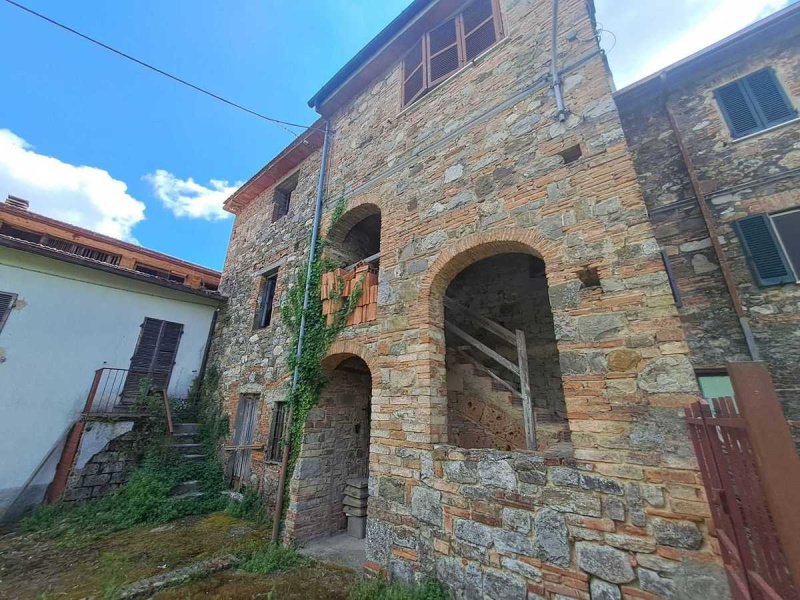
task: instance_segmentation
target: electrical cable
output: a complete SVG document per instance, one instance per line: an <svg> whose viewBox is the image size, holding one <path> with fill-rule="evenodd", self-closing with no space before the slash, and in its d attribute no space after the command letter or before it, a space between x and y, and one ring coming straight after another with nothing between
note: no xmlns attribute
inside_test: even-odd
<svg viewBox="0 0 800 600"><path fill-rule="evenodd" d="M270 117L230 100L141 60L102 42L92 37L31 9L13 0L5 0L5 2L17 8L103 48L117 55L201 93L251 115L283 128L294 136L299 135L288 127L300 128L304 130L314 129L324 132L323 128L299 124Z"/></svg>

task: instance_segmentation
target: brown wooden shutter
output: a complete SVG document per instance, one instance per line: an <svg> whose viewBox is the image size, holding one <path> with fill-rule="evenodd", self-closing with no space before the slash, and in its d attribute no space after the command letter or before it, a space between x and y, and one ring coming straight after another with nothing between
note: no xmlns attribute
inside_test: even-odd
<svg viewBox="0 0 800 600"><path fill-rule="evenodd" d="M14 305L17 296L18 295L6 292L0 292L0 331L2 331L4 325L7 320Z"/></svg>
<svg viewBox="0 0 800 600"><path fill-rule="evenodd" d="M467 7L462 14L464 37L465 55L466 61L472 60L495 43L499 35L498 27L499 19L496 19L492 0L478 0Z"/></svg>
<svg viewBox="0 0 800 600"><path fill-rule="evenodd" d="M425 62L423 56L423 37L409 52L405 57L403 61L403 104L409 104L419 97L425 91L426 83L426 73Z"/></svg>
<svg viewBox="0 0 800 600"><path fill-rule="evenodd" d="M452 19L443 23L427 34L428 66L428 86L434 85L448 76L459 68L463 63L459 46L458 19Z"/></svg>
<svg viewBox="0 0 800 600"><path fill-rule="evenodd" d="M142 323L139 339L134 354L131 359L128 376L123 391L123 399L129 401L137 397L140 385L143 380L150 379L151 391L166 390L174 364L183 330L183 324L148 318Z"/></svg>

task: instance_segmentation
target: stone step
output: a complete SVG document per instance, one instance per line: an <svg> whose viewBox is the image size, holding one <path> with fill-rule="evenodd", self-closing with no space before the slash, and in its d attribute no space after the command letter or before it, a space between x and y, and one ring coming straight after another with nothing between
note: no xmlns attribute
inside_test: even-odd
<svg viewBox="0 0 800 600"><path fill-rule="evenodd" d="M195 434L199 433L200 427L200 423L175 423L173 427L173 431L177 434L182 433L190 433Z"/></svg>
<svg viewBox="0 0 800 600"><path fill-rule="evenodd" d="M368 484L368 478L351 478L346 480L347 485L355 488L362 489L367 488Z"/></svg>
<svg viewBox="0 0 800 600"><path fill-rule="evenodd" d="M170 495L177 496L189 493L200 492L199 486L200 482L197 480L190 480L192 481L187 481L177 484L171 491Z"/></svg>
<svg viewBox="0 0 800 600"><path fill-rule="evenodd" d="M180 500L190 498L195 498L200 497L205 495L205 493L200 491L190 492L178 495L171 496L173 500Z"/></svg>
<svg viewBox="0 0 800 600"><path fill-rule="evenodd" d="M369 493L367 488L357 488L350 486L346 486L344 492L344 496L355 499L363 499L368 498Z"/></svg>
<svg viewBox="0 0 800 600"><path fill-rule="evenodd" d="M200 438L200 434L196 432L173 432L170 438L178 442L185 442L194 443Z"/></svg>
<svg viewBox="0 0 800 600"><path fill-rule="evenodd" d="M181 456L185 461L190 462L200 462L206 458L204 454L193 454L189 453L187 454L181 454Z"/></svg>
<svg viewBox="0 0 800 600"><path fill-rule="evenodd" d="M177 450L188 453L198 453L202 448L202 444L196 443L174 443L170 445L170 447Z"/></svg>

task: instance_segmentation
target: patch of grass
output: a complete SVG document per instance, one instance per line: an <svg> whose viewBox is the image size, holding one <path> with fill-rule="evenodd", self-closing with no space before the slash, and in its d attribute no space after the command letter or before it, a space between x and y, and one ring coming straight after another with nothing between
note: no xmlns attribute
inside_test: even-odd
<svg viewBox="0 0 800 600"><path fill-rule="evenodd" d="M266 508L263 498L254 490L249 488L244 491L242 501L231 500L225 512L230 515L237 518L249 520L255 522L256 524L269 526L271 523L271 518Z"/></svg>
<svg viewBox="0 0 800 600"><path fill-rule="evenodd" d="M291 547L280 545L270 545L257 550L239 567L243 571L256 574L265 575L276 573L284 573L309 566L314 562L308 557L301 554L295 549Z"/></svg>
<svg viewBox="0 0 800 600"><path fill-rule="evenodd" d="M129 567L129 561L128 557L112 552L101 554L100 561L100 584L101 588L100 598L103 600L114 600L120 593L126 581L125 573Z"/></svg>
<svg viewBox="0 0 800 600"><path fill-rule="evenodd" d="M385 579L378 579L364 580L355 586L350 592L347 600L449 600L449 595L441 583L432 579L416 584L410 585L397 582L389 582Z"/></svg>
<svg viewBox="0 0 800 600"><path fill-rule="evenodd" d="M222 471L218 464L211 461L195 463L183 463L176 457L165 457L152 452L135 472L128 483L113 495L79 505L63 504L39 506L20 523L24 532L39 532L49 537L58 537L66 545L78 545L107 534L141 524L159 524L190 515L206 514L226 508L228 500L219 493L223 486ZM205 495L191 498L175 499L169 495L176 483L194 479L199 480Z"/></svg>

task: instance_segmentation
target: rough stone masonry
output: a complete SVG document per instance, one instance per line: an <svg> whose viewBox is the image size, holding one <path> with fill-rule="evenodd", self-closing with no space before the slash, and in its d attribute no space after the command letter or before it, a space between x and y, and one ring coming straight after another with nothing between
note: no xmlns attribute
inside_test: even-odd
<svg viewBox="0 0 800 600"><path fill-rule="evenodd" d="M336 227L346 231L367 214L381 213L378 315L375 321L347 328L334 343L326 363L332 374L347 358L360 357L371 375L367 567L403 580L435 575L460 598L727 598L728 592L701 480L683 421L683 406L698 399L698 389L677 310L612 94L608 67L596 44L591 2L567 0L560 3L559 63L562 67L567 119L560 122L549 81L551 3L540 0L499 0L504 36L491 48L413 104L401 107L402 57L327 114L334 129L327 186L326 222L337 199L346 198L348 211ZM544 262L567 423L571 437L570 451L466 449L449 445L446 349L442 298L450 282L467 267L483 259L522 252ZM237 212L221 288L230 299L217 328L211 359L221 367L227 409L234 415L240 394L261 394L256 442L268 442L273 404L284 397L289 333L280 321L280 302L306 256L320 154L316 149L291 165L303 142L293 145L242 189L259 191L254 199L229 205ZM301 541L331 532L327 523L311 528L328 498L318 493L335 482L323 467L320 431L308 430L291 486L285 536ZM272 323L264 329L253 327L263 275L277 271L278 281ZM277 466L255 451L250 482L269 498L274 492ZM287 214L272 222L274 185L295 172L299 179ZM583 286L579 274L596 272L599 285Z"/></svg>

